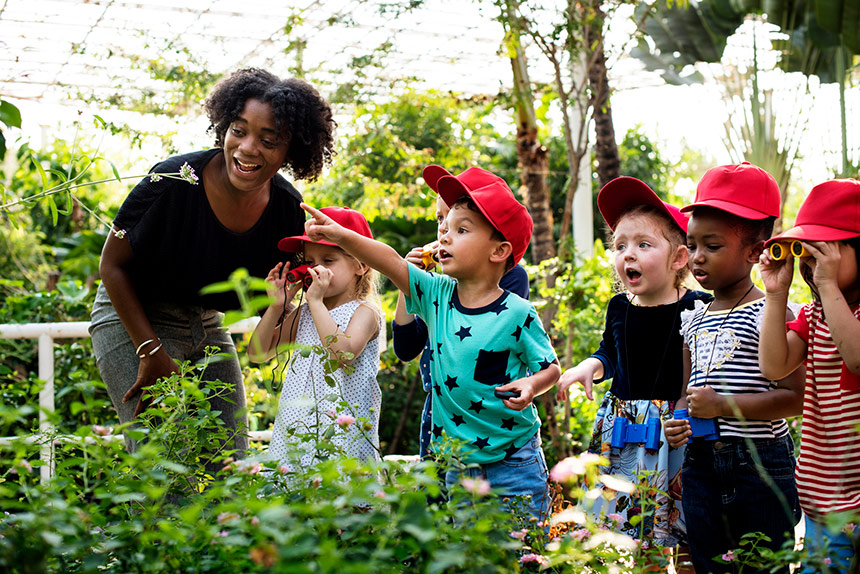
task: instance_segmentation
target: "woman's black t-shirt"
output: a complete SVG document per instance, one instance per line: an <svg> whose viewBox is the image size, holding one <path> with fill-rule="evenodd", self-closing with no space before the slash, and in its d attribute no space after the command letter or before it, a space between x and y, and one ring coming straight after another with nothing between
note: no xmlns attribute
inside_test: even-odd
<svg viewBox="0 0 860 574"><path fill-rule="evenodd" d="M179 173L181 165L188 163L200 180L195 184L166 177L154 182L149 176L136 185L122 205L114 221L114 231L124 231L134 254L128 271L142 303L161 302L196 306L223 311L239 308L238 297L232 292L201 295L200 290L205 286L228 279L231 273L238 268L246 268L251 276L264 277L277 262L287 260L290 255L278 250L277 243L283 237L302 234L305 216L300 207L301 194L284 178L277 173L272 180L269 203L255 225L245 233L236 233L223 226L216 217L208 201L202 182L203 168L222 150L218 148L172 157L154 166L149 173Z"/></svg>

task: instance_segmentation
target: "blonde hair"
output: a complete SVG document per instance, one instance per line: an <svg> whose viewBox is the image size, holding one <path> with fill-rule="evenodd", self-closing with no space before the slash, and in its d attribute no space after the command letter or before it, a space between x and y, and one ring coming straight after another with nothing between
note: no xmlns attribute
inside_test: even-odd
<svg viewBox="0 0 860 574"><path fill-rule="evenodd" d="M678 247L686 247L686 234L678 227L677 223L664 212L656 206L644 204L637 204L626 211L617 219L616 226L627 216L641 216L650 219L658 229L660 233L669 243L673 257ZM685 286L685 281L690 272L687 264L676 271L674 286L680 288ZM614 232L609 235L609 242L614 246Z"/></svg>

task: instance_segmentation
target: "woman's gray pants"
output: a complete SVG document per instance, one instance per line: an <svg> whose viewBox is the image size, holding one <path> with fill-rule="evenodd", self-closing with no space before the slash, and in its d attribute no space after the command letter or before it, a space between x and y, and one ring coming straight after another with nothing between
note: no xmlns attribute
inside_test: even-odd
<svg viewBox="0 0 860 574"><path fill-rule="evenodd" d="M210 381L219 380L232 385L233 390L229 397L232 403L218 397L211 399L212 410L221 411L220 417L228 430L228 436L235 432L234 444L225 447L237 449L236 457L242 457L249 446L247 431L248 425L243 377L235 347L231 337L221 326L223 315L216 311L193 307L167 304L145 305L145 311L166 352L177 362L188 361L194 364L206 357L204 351L207 346L218 346L221 352L231 355L231 359L208 363L203 378ZM137 377L139 362L134 345L110 302L104 286L100 285L95 299L90 329L97 365L121 423L132 422L139 396L123 404L122 398L133 385ZM135 445L126 437L127 448L132 451Z"/></svg>

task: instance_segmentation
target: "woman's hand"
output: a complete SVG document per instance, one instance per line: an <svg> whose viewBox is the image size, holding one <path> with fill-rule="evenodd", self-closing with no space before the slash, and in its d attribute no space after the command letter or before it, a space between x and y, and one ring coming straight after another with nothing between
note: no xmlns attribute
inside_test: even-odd
<svg viewBox="0 0 860 574"><path fill-rule="evenodd" d="M726 402L725 397L716 392L710 385L703 385L705 386L687 387L687 402L689 415L699 418L703 418L710 419L722 416Z"/></svg>
<svg viewBox="0 0 860 574"><path fill-rule="evenodd" d="M785 259L779 260L772 259L769 249L765 249L759 257L760 269L760 273L767 293L772 294L783 294L787 297L792 280L794 269L794 257L790 254Z"/></svg>
<svg viewBox="0 0 860 574"><path fill-rule="evenodd" d="M142 391L134 413L134 417L138 416L147 409L152 400L151 398L143 399L146 388L154 384L158 379L167 377L179 371L179 367L162 346L153 356L146 355L145 358L140 359L137 378L134 384L123 397L123 404L132 399L138 392Z"/></svg>
<svg viewBox="0 0 860 574"><path fill-rule="evenodd" d="M673 448L677 448L686 443L692 435L691 427L688 421L683 419L673 419L665 420L663 425L664 431L664 435L669 445Z"/></svg>

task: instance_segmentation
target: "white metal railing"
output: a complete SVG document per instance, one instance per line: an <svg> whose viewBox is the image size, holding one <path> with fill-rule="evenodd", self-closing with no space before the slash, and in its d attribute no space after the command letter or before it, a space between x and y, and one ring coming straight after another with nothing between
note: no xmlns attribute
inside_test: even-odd
<svg viewBox="0 0 860 574"><path fill-rule="evenodd" d="M14 324L0 324L0 339L38 339L38 378L45 382L39 396L40 414L39 434L22 437L0 437L0 444L23 440L30 442L37 442L42 434L52 433L53 428L47 416L54 411L54 339L89 338L88 328L90 323L85 321L73 322ZM54 474L54 441L42 446L40 456L43 463L40 470L42 482L47 480ZM248 333L252 331L260 319L249 318L232 325L228 329L231 334ZM271 431L254 431L249 433L251 439L267 441L271 439ZM104 440L113 440L122 439L122 435L108 435ZM57 441L70 440L79 440L78 437L58 437Z"/></svg>

